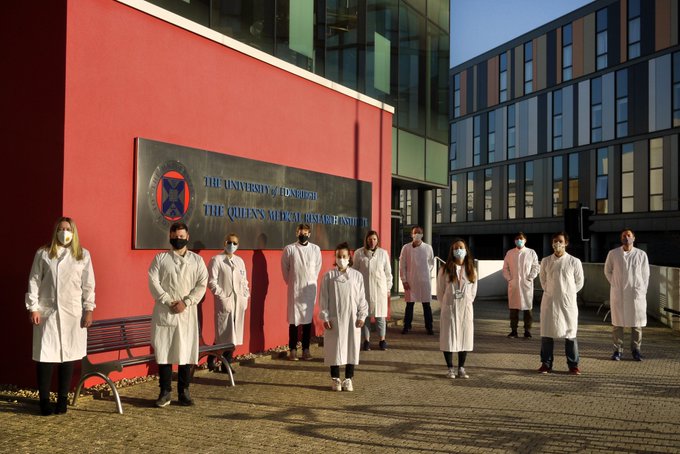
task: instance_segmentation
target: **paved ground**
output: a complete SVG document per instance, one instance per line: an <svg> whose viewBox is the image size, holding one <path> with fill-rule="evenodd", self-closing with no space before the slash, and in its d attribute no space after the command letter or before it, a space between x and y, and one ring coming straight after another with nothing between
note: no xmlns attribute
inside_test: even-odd
<svg viewBox="0 0 680 454"><path fill-rule="evenodd" d="M468 357L469 380L444 378L446 370L437 337L424 335L421 323L410 335L402 336L397 326L388 330L389 351L362 352L361 363L356 369L355 392L330 392L328 371L321 361L322 348L312 349L317 358L310 363L266 359L237 368L237 388L225 388L226 376L205 371L198 372L191 389L198 406L187 408L174 404L161 410L152 406L158 390L156 381L122 389L125 415L117 415L113 401L84 398L64 416L36 417L37 404L0 402L0 452L234 452L345 452L355 449L367 452L680 452L680 337L658 324L645 329L643 350L647 357L642 363L630 361L628 354L620 364L610 360L609 326L595 316L593 307L581 310L579 338L583 376L568 376L560 341L556 345L556 372L545 377L537 374L540 339L507 339L506 305L498 300L476 302L475 349ZM394 314L399 315L400 307L397 302Z"/></svg>

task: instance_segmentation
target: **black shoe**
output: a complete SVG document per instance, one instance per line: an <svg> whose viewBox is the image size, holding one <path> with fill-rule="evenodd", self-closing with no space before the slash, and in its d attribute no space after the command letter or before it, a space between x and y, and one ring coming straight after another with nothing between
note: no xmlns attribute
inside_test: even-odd
<svg viewBox="0 0 680 454"><path fill-rule="evenodd" d="M643 358L639 350L633 350L632 352L632 356L635 361L642 361L643 359Z"/></svg>
<svg viewBox="0 0 680 454"><path fill-rule="evenodd" d="M387 350L387 342L385 340L381 340L379 343L379 346L380 350L384 351Z"/></svg>
<svg viewBox="0 0 680 454"><path fill-rule="evenodd" d="M222 363L220 367L220 372L223 373L227 374L228 372L227 367L229 367L231 369L232 375L236 373L235 369L231 366L228 362L226 366L225 363Z"/></svg>
<svg viewBox="0 0 680 454"><path fill-rule="evenodd" d="M404 327L401 332L401 334L408 334L409 330L409 328Z"/></svg>
<svg viewBox="0 0 680 454"><path fill-rule="evenodd" d="M188 389L186 389L181 393L179 394L178 399L180 405L185 406L193 406L195 402L191 399L190 394Z"/></svg>
<svg viewBox="0 0 680 454"><path fill-rule="evenodd" d="M506 336L509 338L517 338L518 336L518 335L517 331L514 331L514 330Z"/></svg>
<svg viewBox="0 0 680 454"><path fill-rule="evenodd" d="M40 399L40 412L42 416L47 416L52 415L53 411L53 407L48 397L48 399Z"/></svg>
<svg viewBox="0 0 680 454"><path fill-rule="evenodd" d="M168 406L171 402L171 392L169 391L161 391L158 398L155 403L156 407L162 408Z"/></svg>
<svg viewBox="0 0 680 454"><path fill-rule="evenodd" d="M67 396L59 396L57 400L57 403L54 412L56 414L63 414L67 413L67 410L68 400Z"/></svg>
<svg viewBox="0 0 680 454"><path fill-rule="evenodd" d="M524 334L524 338L532 338L532 336L530 332L526 330L525 330Z"/></svg>
<svg viewBox="0 0 680 454"><path fill-rule="evenodd" d="M371 349L370 345L370 341L366 340L364 341L363 341L361 349L363 351L370 351Z"/></svg>
<svg viewBox="0 0 680 454"><path fill-rule="evenodd" d="M428 335L433 335L435 334L433 329L428 329L427 332Z"/></svg>

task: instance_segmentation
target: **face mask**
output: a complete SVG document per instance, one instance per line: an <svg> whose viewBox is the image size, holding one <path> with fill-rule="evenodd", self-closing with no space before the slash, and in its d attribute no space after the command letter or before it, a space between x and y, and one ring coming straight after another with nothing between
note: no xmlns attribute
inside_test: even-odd
<svg viewBox="0 0 680 454"><path fill-rule="evenodd" d="M518 248L522 248L524 246L525 242L525 240L517 239L519 240L515 240L515 243Z"/></svg>
<svg viewBox="0 0 680 454"><path fill-rule="evenodd" d="M565 245L562 243L558 243L556 242L552 244L553 250L556 252L563 252L565 249Z"/></svg>
<svg viewBox="0 0 680 454"><path fill-rule="evenodd" d="M463 259L466 257L466 250L464 249L454 249L453 254L454 252L454 257L462 260Z"/></svg>
<svg viewBox="0 0 680 454"><path fill-rule="evenodd" d="M170 243L173 248L173 249L178 250L183 249L188 244L188 240L187 239L173 238L171 240L170 238Z"/></svg>
<svg viewBox="0 0 680 454"><path fill-rule="evenodd" d="M412 235L412 239L415 241L421 241L423 237L423 234L419 233L417 233Z"/></svg>
<svg viewBox="0 0 680 454"><path fill-rule="evenodd" d="M349 259L347 258L336 258L336 262L337 266L341 269L346 269L349 264Z"/></svg>
<svg viewBox="0 0 680 454"><path fill-rule="evenodd" d="M72 231L62 230L57 233L57 238L58 240L62 245L66 246L71 243L73 236Z"/></svg>
<svg viewBox="0 0 680 454"><path fill-rule="evenodd" d="M237 250L239 245L229 244L225 246L225 249L226 253L231 254L235 253Z"/></svg>
<svg viewBox="0 0 680 454"><path fill-rule="evenodd" d="M624 237L622 241L623 244L626 245L632 245L634 242L634 238L630 237Z"/></svg>
<svg viewBox="0 0 680 454"><path fill-rule="evenodd" d="M308 242L309 238L309 236L308 235L300 234L299 236L298 234L298 239L301 244Z"/></svg>

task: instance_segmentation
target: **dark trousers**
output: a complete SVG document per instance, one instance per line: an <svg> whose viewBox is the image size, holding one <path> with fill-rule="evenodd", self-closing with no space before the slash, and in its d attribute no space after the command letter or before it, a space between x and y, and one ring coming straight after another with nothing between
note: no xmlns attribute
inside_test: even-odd
<svg viewBox="0 0 680 454"><path fill-rule="evenodd" d="M312 325L311 323L298 325L302 327L302 350L308 350L310 346L311 329ZM289 324L289 348L291 351L297 349L298 335L298 327L294 324Z"/></svg>
<svg viewBox="0 0 680 454"><path fill-rule="evenodd" d="M445 352L447 351L443 352L448 369L449 368L453 368L453 352ZM458 367L464 367L464 365L466 360L467 352L463 351L459 352L457 352L458 354Z"/></svg>
<svg viewBox="0 0 680 454"><path fill-rule="evenodd" d="M345 366L345 378L349 379L353 378L355 365L353 364L348 364L346 365ZM340 378L340 366L330 366L331 378Z"/></svg>
<svg viewBox="0 0 680 454"><path fill-rule="evenodd" d="M209 370L213 370L215 366L215 361L217 357L213 355L209 355L208 358L207 362ZM224 356L227 362L230 364L233 362L233 350L229 350L224 352ZM223 364L223 368L225 367Z"/></svg>
<svg viewBox="0 0 680 454"><path fill-rule="evenodd" d="M554 339L549 337L541 337L541 351L540 355L542 364L552 370L554 358L553 352L554 350ZM573 368L578 367L579 361L579 357L578 346L576 338L571 339L565 339L565 351L568 367Z"/></svg>
<svg viewBox="0 0 680 454"><path fill-rule="evenodd" d="M519 316L520 309L510 309L510 315L511 329L514 333L518 330ZM532 310L523 310L523 323L525 331L530 331L532 326L533 317L532 316Z"/></svg>
<svg viewBox="0 0 680 454"><path fill-rule="evenodd" d="M430 302L422 302L425 326L427 331L433 331L433 318L431 306ZM404 322L404 328L410 330L412 326L413 315L415 302L407 302L406 304Z"/></svg>
<svg viewBox="0 0 680 454"><path fill-rule="evenodd" d="M158 364L159 378L159 385L161 389L161 392L170 392L172 389L171 383L172 375L172 364ZM191 371L192 365L179 365L178 368L178 385L177 383L178 394L182 394L184 390L189 388L191 377Z"/></svg>
<svg viewBox="0 0 680 454"><path fill-rule="evenodd" d="M67 398L68 393L71 383L74 367L74 361L69 362L55 363L37 362L37 377L39 393L39 398L42 400L49 400L53 369L53 367L56 363L58 371L58 397L63 399Z"/></svg>

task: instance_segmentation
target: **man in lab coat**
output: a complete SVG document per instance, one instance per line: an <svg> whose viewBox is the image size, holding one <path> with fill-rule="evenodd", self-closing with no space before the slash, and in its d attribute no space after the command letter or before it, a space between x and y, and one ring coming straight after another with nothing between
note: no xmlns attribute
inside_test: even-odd
<svg viewBox="0 0 680 454"><path fill-rule="evenodd" d="M157 407L164 407L170 404L172 365L178 364L178 399L180 405L189 406L195 404L188 393L191 376L191 367L198 362L199 334L198 330L197 307L205 293L209 274L203 260L199 255L188 250L189 231L186 224L177 221L170 228L169 238L172 249L158 254L151 263L148 273L149 289L155 301L152 318L151 333L152 343L158 365L160 393L156 403Z"/></svg>
<svg viewBox="0 0 680 454"><path fill-rule="evenodd" d="M402 249L399 260L399 270L405 293L406 307L402 334L407 334L411 328L415 302L418 301L422 302L425 325L428 334L433 336L433 317L430 303L432 294L431 285L432 270L434 269L434 254L431 246L422 241L423 229L419 226L414 226L411 231L412 242L405 244Z"/></svg>
<svg viewBox="0 0 680 454"><path fill-rule="evenodd" d="M540 281L544 291L541 306L541 366L538 371L542 374L546 374L552 371L553 363L554 338L564 338L567 363L571 375L580 375L578 346L576 339L578 324L577 292L583 287L584 279L581 261L567 253L568 236L564 231L553 235L552 240L553 254L543 259L540 265Z"/></svg>
<svg viewBox="0 0 680 454"><path fill-rule="evenodd" d="M646 326L647 320L646 314L647 306L646 296L650 272L647 254L643 251L634 247L635 235L631 229L624 229L621 233L620 238L622 246L611 250L607 256L604 268L605 275L610 284L610 300L611 318L613 329L614 352L611 359L617 361L622 359L624 327L631 327L631 348L633 360L642 361L640 350L642 335L642 327Z"/></svg>
<svg viewBox="0 0 680 454"><path fill-rule="evenodd" d="M310 343L312 320L317 293L318 277L322 263L322 259L319 247L309 241L311 230L309 224L299 224L296 233L298 241L286 246L283 251L281 262L283 278L287 285L287 317L289 325L289 360L297 361L298 326L302 325L302 360L308 360L312 359L309 349Z"/></svg>
<svg viewBox="0 0 680 454"><path fill-rule="evenodd" d="M508 283L508 303L510 311L511 332L507 337L518 338L519 310L523 311L524 338L531 338L532 316L534 289L534 279L538 276L540 269L539 261L536 252L526 246L527 239L523 232L519 232L514 239L516 247L506 253L503 266L503 275Z"/></svg>

